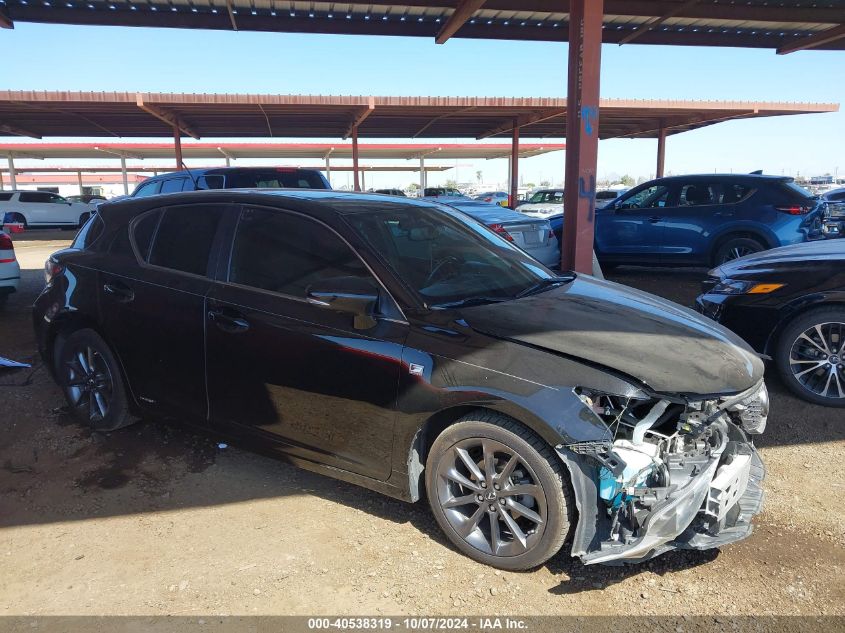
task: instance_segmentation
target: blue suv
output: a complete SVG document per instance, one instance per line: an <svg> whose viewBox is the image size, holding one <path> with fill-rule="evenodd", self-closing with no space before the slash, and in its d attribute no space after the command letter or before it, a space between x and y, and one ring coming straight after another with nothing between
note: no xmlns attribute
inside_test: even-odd
<svg viewBox="0 0 845 633"><path fill-rule="evenodd" d="M744 175L715 175L711 174L668 177L649 181L630 190L607 206L595 211L595 250L602 264L611 266L621 264L714 266L759 251L821 238L821 220L826 204L795 184L791 178L756 174Z"/></svg>

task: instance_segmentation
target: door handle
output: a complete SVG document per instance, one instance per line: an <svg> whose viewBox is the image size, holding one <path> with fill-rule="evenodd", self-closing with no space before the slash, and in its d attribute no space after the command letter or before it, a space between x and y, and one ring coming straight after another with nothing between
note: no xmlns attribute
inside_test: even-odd
<svg viewBox="0 0 845 633"><path fill-rule="evenodd" d="M250 330L250 323L239 313L232 311L225 311L222 309L213 309L208 311L208 318L221 330L230 333L241 333Z"/></svg>
<svg viewBox="0 0 845 633"><path fill-rule="evenodd" d="M648 217L648 221L653 224L659 223L662 219L662 217L653 216L649 218Z"/></svg>
<svg viewBox="0 0 845 633"><path fill-rule="evenodd" d="M111 296L116 300L120 302L127 303L134 300L134 291L123 283L119 282L110 282L104 284L103 289L105 293Z"/></svg>

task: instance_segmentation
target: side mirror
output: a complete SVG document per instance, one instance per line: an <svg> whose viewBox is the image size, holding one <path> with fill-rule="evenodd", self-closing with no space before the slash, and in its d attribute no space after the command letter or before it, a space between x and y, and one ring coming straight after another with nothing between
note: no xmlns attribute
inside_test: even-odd
<svg viewBox="0 0 845 633"><path fill-rule="evenodd" d="M312 305L339 312L353 315L354 319L353 325L355 329L363 330L372 328L377 324L374 315L379 297L379 291L370 281L356 277L338 277L319 281L309 286L306 292L307 301Z"/></svg>

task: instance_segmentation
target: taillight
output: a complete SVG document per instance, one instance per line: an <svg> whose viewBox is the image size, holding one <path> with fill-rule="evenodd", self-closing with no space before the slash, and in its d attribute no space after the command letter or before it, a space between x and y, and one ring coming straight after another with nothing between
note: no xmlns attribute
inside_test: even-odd
<svg viewBox="0 0 845 633"><path fill-rule="evenodd" d="M45 262L45 267L44 271L46 283L50 283L54 278L64 273L65 269L63 265L51 258Z"/></svg>
<svg viewBox="0 0 845 633"><path fill-rule="evenodd" d="M492 202L492 197L488 197L484 199L484 203L485 202L489 203Z"/></svg>
<svg viewBox="0 0 845 633"><path fill-rule="evenodd" d="M0 258L0 264L5 263L11 263L15 261L14 246L10 236L4 233L0 234L0 251L12 251L11 257Z"/></svg>
<svg viewBox="0 0 845 633"><path fill-rule="evenodd" d="M794 205L786 206L775 207L778 211L792 215L796 216L808 214L813 208L812 206Z"/></svg>
<svg viewBox="0 0 845 633"><path fill-rule="evenodd" d="M507 232L502 224L493 224L489 226L493 231L497 233L501 236L508 241L513 241L513 237Z"/></svg>

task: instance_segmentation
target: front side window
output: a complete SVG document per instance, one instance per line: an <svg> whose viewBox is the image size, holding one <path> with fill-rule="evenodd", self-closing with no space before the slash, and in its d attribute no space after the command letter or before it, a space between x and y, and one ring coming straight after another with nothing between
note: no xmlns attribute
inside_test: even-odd
<svg viewBox="0 0 845 633"><path fill-rule="evenodd" d="M564 195L562 191L540 191L533 194L528 203L536 204L539 203L563 203L563 197Z"/></svg>
<svg viewBox="0 0 845 633"><path fill-rule="evenodd" d="M161 181L155 181L141 184L132 197L145 197L158 194L160 190L161 185Z"/></svg>
<svg viewBox="0 0 845 633"><path fill-rule="evenodd" d="M641 190L623 199L620 204L619 208L624 209L658 208L662 208L666 206L669 192L669 188L664 185L655 185Z"/></svg>
<svg viewBox="0 0 845 633"><path fill-rule="evenodd" d="M430 307L446 307L457 304L486 303L511 299L554 277L550 271L483 225L448 207L440 205L420 205L408 206L395 204L369 205L354 208L355 212L346 213L345 219L395 273L396 277L402 280Z"/></svg>
<svg viewBox="0 0 845 633"><path fill-rule="evenodd" d="M49 202L56 204L68 204L68 201L63 197L56 194L49 194Z"/></svg>
<svg viewBox="0 0 845 633"><path fill-rule="evenodd" d="M206 275L212 246L223 211L223 207L216 205L187 205L176 207L170 207L165 210L153 237L148 262L153 265L198 275Z"/></svg>
<svg viewBox="0 0 845 633"><path fill-rule="evenodd" d="M174 178L172 179L166 180L162 183L160 191L162 194L166 193L181 192L183 189L183 185L187 179L183 178Z"/></svg>
<svg viewBox="0 0 845 633"><path fill-rule="evenodd" d="M244 209L239 221L232 250L228 281L239 284L304 299L309 286L320 280L343 277L353 277L375 281L367 268L350 247L328 228L308 218L280 211L261 209Z"/></svg>

